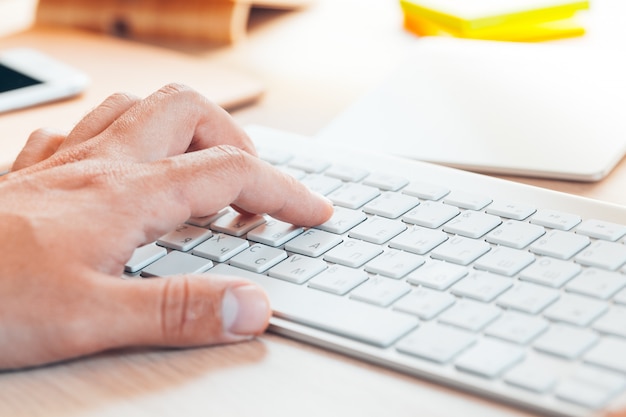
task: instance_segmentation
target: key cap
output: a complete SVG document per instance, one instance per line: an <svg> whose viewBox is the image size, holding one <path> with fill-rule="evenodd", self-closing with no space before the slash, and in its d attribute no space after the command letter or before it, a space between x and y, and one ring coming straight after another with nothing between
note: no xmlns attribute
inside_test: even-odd
<svg viewBox="0 0 626 417"><path fill-rule="evenodd" d="M530 246L530 251L537 254L549 256L564 260L570 258L590 244L590 240L587 236L579 235L573 233L565 232L558 230L554 230L547 233Z"/></svg>
<svg viewBox="0 0 626 417"><path fill-rule="evenodd" d="M162 277L181 274L193 274L205 272L213 266L213 264L210 260L192 255L193 254L176 251L172 251L167 255L161 258L144 268L140 275L143 277Z"/></svg>
<svg viewBox="0 0 626 417"><path fill-rule="evenodd" d="M135 273L164 256L167 254L167 250L154 242L140 247L136 249L130 259L125 263L125 271L131 273Z"/></svg>
<svg viewBox="0 0 626 417"><path fill-rule="evenodd" d="M626 245L619 243L600 241L596 241L583 250L575 257L575 261L581 264L589 266L593 266L609 270L616 270L626 263Z"/></svg>
<svg viewBox="0 0 626 417"><path fill-rule="evenodd" d="M224 234L217 234L199 245L192 250L192 255L200 256L218 262L224 262L231 258L235 255L249 247L249 244L247 240Z"/></svg>
<svg viewBox="0 0 626 417"><path fill-rule="evenodd" d="M626 288L619 292L614 296L614 300L616 303L625 304L626 304Z"/></svg>
<svg viewBox="0 0 626 417"><path fill-rule="evenodd" d="M247 278L257 283L263 287L269 296L274 315L278 317L307 325L349 338L380 347L388 347L401 337L419 325L419 320L415 317L394 311L340 297L320 291L315 291L303 286L299 286L280 280L232 267L221 263L215 267L213 272L217 274Z"/></svg>
<svg viewBox="0 0 626 417"><path fill-rule="evenodd" d="M360 168L352 167L344 165L333 165L325 171L324 174L325 175L342 180L348 182L356 182L360 181L368 175L370 175L368 171Z"/></svg>
<svg viewBox="0 0 626 417"><path fill-rule="evenodd" d="M616 305L610 307L606 314L602 316L593 323L593 328L598 331L626 338L626 307L623 307Z"/></svg>
<svg viewBox="0 0 626 417"><path fill-rule="evenodd" d="M413 290L395 303L393 307L396 310L415 315L424 320L431 320L455 303L455 297L447 293L420 287L413 289Z"/></svg>
<svg viewBox="0 0 626 417"><path fill-rule="evenodd" d="M626 386L626 378L607 371L587 366L581 366L571 375L560 383L556 388L555 393L557 397L568 402L591 408L598 409L603 407L617 394L623 391Z"/></svg>
<svg viewBox="0 0 626 417"><path fill-rule="evenodd" d="M291 282L298 284L302 284L324 270L328 267L326 263L320 259L307 257L305 256L294 254L269 270L269 276L282 279Z"/></svg>
<svg viewBox="0 0 626 417"><path fill-rule="evenodd" d="M314 228L337 234L342 234L346 232L367 219L367 216L362 211L349 209L341 207L334 207L334 212L331 218L324 223Z"/></svg>
<svg viewBox="0 0 626 417"><path fill-rule="evenodd" d="M293 158L293 153L289 152L282 149L259 147L257 150L259 158L273 165L279 165L284 164Z"/></svg>
<svg viewBox="0 0 626 417"><path fill-rule="evenodd" d="M251 230L266 222L266 219L260 215L241 214L233 211L224 215L211 224L211 229L212 229L218 232L228 234L237 237L241 237Z"/></svg>
<svg viewBox="0 0 626 417"><path fill-rule="evenodd" d="M580 265L570 262L544 257L540 257L532 264L520 273L520 279L555 288L559 288L579 273L582 269Z"/></svg>
<svg viewBox="0 0 626 417"><path fill-rule="evenodd" d="M574 359L579 357L587 350L597 342L599 338L597 334L587 329L576 328L568 325L558 324L553 324L548 330L534 341L533 346L537 350L555 355L567 359Z"/></svg>
<svg viewBox="0 0 626 417"><path fill-rule="evenodd" d="M470 239L460 236L454 236L431 251L431 257L438 259L447 261L462 265L468 265L482 255L486 253L490 250L490 245L483 241Z"/></svg>
<svg viewBox="0 0 626 417"><path fill-rule="evenodd" d="M559 291L530 283L518 282L514 287L498 298L497 304L503 307L520 311L531 314L537 314L542 311L548 306L558 300L560 295Z"/></svg>
<svg viewBox="0 0 626 417"><path fill-rule="evenodd" d="M545 393L551 390L555 385L557 381L557 372L551 369L546 369L543 363L526 359L526 360L515 366L505 374L503 379L506 383L538 393Z"/></svg>
<svg viewBox="0 0 626 417"><path fill-rule="evenodd" d="M486 209L487 213L510 219L519 220L525 219L534 213L536 210L535 208L527 205L514 202L506 201L508 202L495 200Z"/></svg>
<svg viewBox="0 0 626 417"><path fill-rule="evenodd" d="M560 299L550 306L544 312L544 316L552 320L572 324L578 326L586 326L602 314L607 311L608 307L606 303L586 297L572 294L564 294Z"/></svg>
<svg viewBox="0 0 626 417"><path fill-rule="evenodd" d="M283 250L256 243L247 249L234 256L229 262L233 266L241 268L258 273L262 273L287 258L287 253Z"/></svg>
<svg viewBox="0 0 626 417"><path fill-rule="evenodd" d="M220 217L232 210L228 208L224 208L216 213L211 215L200 217L192 217L188 219L186 223L196 226L201 227L206 227L216 220Z"/></svg>
<svg viewBox="0 0 626 417"><path fill-rule="evenodd" d="M457 190L450 193L444 199L444 203L458 207L470 210L481 210L486 206L491 203L492 200L486 196Z"/></svg>
<svg viewBox="0 0 626 417"><path fill-rule="evenodd" d="M428 229L418 226L412 226L394 238L389 243L389 247L403 250L420 255L423 255L429 252L434 248L444 242L448 239L448 235L441 231Z"/></svg>
<svg viewBox="0 0 626 417"><path fill-rule="evenodd" d="M364 212L392 219L396 219L419 204L419 200L411 196L394 192L385 192L378 197L371 201L362 208Z"/></svg>
<svg viewBox="0 0 626 417"><path fill-rule="evenodd" d="M365 265L365 270L368 272L385 276L396 279L400 279L423 264L424 264L424 259L418 255L394 249L387 249L380 255L376 257Z"/></svg>
<svg viewBox="0 0 626 417"><path fill-rule="evenodd" d="M333 191L337 189L342 185L342 181L338 179L319 174L310 174L301 179L301 182L306 186L312 191L316 192L323 195L327 195Z"/></svg>
<svg viewBox="0 0 626 417"><path fill-rule="evenodd" d="M542 333L547 330L549 326L549 322L541 317L532 316L512 311L504 313L502 316L488 326L485 331L487 335L518 344L524 345L529 343Z"/></svg>
<svg viewBox="0 0 626 417"><path fill-rule="evenodd" d="M273 247L277 247L282 245L296 236L304 232L304 228L292 225L292 224L270 218L267 222L248 232L247 239Z"/></svg>
<svg viewBox="0 0 626 417"><path fill-rule="evenodd" d="M305 157L301 156L297 156L289 161L288 166L291 168L299 169L308 173L319 173L323 171L330 166L330 162L316 158Z"/></svg>
<svg viewBox="0 0 626 417"><path fill-rule="evenodd" d="M473 334L447 326L434 324L425 326L419 328L400 341L395 347L399 352L427 359L439 363L446 363L450 361L461 352L470 346L475 343L476 338Z"/></svg>
<svg viewBox="0 0 626 417"><path fill-rule="evenodd" d="M582 221L579 215L553 210L543 210L539 210L531 217L530 222L536 224L554 229L566 231L571 229Z"/></svg>
<svg viewBox="0 0 626 417"><path fill-rule="evenodd" d="M474 332L481 330L488 324L497 318L501 315L501 310L495 306L475 301L465 299L461 299L439 317L440 322L456 326Z"/></svg>
<svg viewBox="0 0 626 417"><path fill-rule="evenodd" d="M350 268L340 265L333 265L328 268L307 282L309 287L317 289L338 295L343 295L368 279L367 274L362 270Z"/></svg>
<svg viewBox="0 0 626 417"><path fill-rule="evenodd" d="M616 241L626 235L626 226L594 219L589 219L584 221L576 227L576 233L582 234L591 237L615 242Z"/></svg>
<svg viewBox="0 0 626 417"><path fill-rule="evenodd" d="M626 340L609 337L605 337L584 355L584 360L589 363L616 371L626 375ZM624 323L624 327L626 327L626 323Z"/></svg>
<svg viewBox="0 0 626 417"><path fill-rule="evenodd" d="M450 192L450 190L444 187L438 185L419 182L412 182L404 188L402 192L409 195L421 198L427 200L439 200Z"/></svg>
<svg viewBox="0 0 626 417"><path fill-rule="evenodd" d="M622 288L626 287L626 276L615 272L611 272L593 268L588 268L568 283L565 287L567 291L573 292L601 299L608 299L618 292Z"/></svg>
<svg viewBox="0 0 626 417"><path fill-rule="evenodd" d="M540 237L545 234L545 230L542 226L534 225L527 223L510 220L503 223L485 237L486 241L496 244L506 246L517 249L522 249L529 245Z"/></svg>
<svg viewBox="0 0 626 417"><path fill-rule="evenodd" d="M352 209L356 209L361 207L379 195L380 195L380 191L377 188L360 184L351 183L347 183L327 196L335 205Z"/></svg>
<svg viewBox="0 0 626 417"><path fill-rule="evenodd" d="M461 212L455 207L438 202L428 201L422 203L405 214L402 218L405 222L433 229L440 227L442 225L459 214Z"/></svg>
<svg viewBox="0 0 626 417"><path fill-rule="evenodd" d="M309 229L285 244L285 250L312 257L317 257L321 255L342 242L341 237L321 230Z"/></svg>
<svg viewBox="0 0 626 417"><path fill-rule="evenodd" d="M324 260L346 266L354 268L360 267L378 255L383 252L381 246L349 238L347 238L341 243L330 250L324 255Z"/></svg>
<svg viewBox="0 0 626 417"><path fill-rule="evenodd" d="M376 305L384 307L388 306L411 290L411 286L404 282L377 276L369 279L351 292L349 297L357 300L367 302Z"/></svg>
<svg viewBox="0 0 626 417"><path fill-rule="evenodd" d="M512 280L484 272L478 271L470 271L468 275L452 286L451 293L459 296L472 298L480 301L487 302L491 301L512 286Z"/></svg>
<svg viewBox="0 0 626 417"><path fill-rule="evenodd" d="M385 191L396 191L400 189L409 183L409 182L406 178L395 175L391 175L383 173L373 173L367 177L363 180L363 184L375 187Z"/></svg>
<svg viewBox="0 0 626 417"><path fill-rule="evenodd" d="M212 234L210 230L186 224L181 224L176 227L176 229L168 233L157 240L157 244L173 249L185 252L188 251L200 243L210 238Z"/></svg>
<svg viewBox="0 0 626 417"><path fill-rule="evenodd" d="M498 274L512 277L535 260L535 258L530 252L503 247L495 247L490 251L475 262L474 267L478 269L484 270Z"/></svg>
<svg viewBox="0 0 626 417"><path fill-rule="evenodd" d="M421 267L409 274L407 278L408 282L418 285L418 284L441 291L446 289L466 275L468 272L467 268L441 261L428 261Z"/></svg>
<svg viewBox="0 0 626 417"><path fill-rule="evenodd" d="M472 238L478 238L482 236L499 225L501 221L499 217L484 213L470 210L466 210L445 224L443 230L446 232Z"/></svg>
<svg viewBox="0 0 626 417"><path fill-rule="evenodd" d="M352 238L358 239L377 244L381 244L386 242L400 233L408 227L403 222L380 217L374 216L355 227L349 232L348 236Z"/></svg>
<svg viewBox="0 0 626 417"><path fill-rule="evenodd" d="M524 359L524 351L520 348L514 345L496 340L487 339L483 339L463 353L455 360L455 365L457 369L479 375L488 378L494 378L502 373L507 369Z"/></svg>

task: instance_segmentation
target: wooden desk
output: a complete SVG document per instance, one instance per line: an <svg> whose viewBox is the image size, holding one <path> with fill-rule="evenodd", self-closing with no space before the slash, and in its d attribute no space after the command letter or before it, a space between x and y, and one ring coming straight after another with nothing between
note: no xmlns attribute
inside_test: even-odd
<svg viewBox="0 0 626 417"><path fill-rule="evenodd" d="M188 350L130 351L106 354L23 372L0 373L0 416L6 416L288 416L473 416L496 417L531 416L523 412L274 335L268 334L250 343ZM388 0L319 0L311 9L292 13L259 13L253 17L250 39L232 48L190 51L220 64L252 74L265 84L267 92L258 104L233 112L240 123L259 123L304 134L314 133L398 63L414 38L401 30L399 9ZM626 205L626 163L622 164L601 183L585 184L525 179L518 180ZM602 41L624 31L617 24L589 34L583 41ZM593 7L597 10L622 0L598 0ZM615 22L619 23L619 13L615 13Z"/></svg>

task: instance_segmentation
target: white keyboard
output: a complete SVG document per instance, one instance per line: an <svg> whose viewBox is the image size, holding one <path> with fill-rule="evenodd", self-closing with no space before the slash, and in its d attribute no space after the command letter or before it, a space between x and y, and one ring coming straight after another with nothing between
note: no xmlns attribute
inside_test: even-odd
<svg viewBox="0 0 626 417"><path fill-rule="evenodd" d="M401 371L547 415L590 416L602 410L626 406L626 208L438 166L339 147L263 128L250 128L249 132L259 148L260 156L332 200L337 210L326 224L307 230L263 216L243 216L228 207L214 216L189 221L152 244L139 248L126 265L127 277L158 277L181 273L214 273L243 276L266 288L274 310L270 330Z"/></svg>

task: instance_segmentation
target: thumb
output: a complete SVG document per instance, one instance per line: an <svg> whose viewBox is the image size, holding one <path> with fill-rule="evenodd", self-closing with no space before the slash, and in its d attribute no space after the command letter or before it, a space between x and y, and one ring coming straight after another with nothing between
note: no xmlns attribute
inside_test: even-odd
<svg viewBox="0 0 626 417"><path fill-rule="evenodd" d="M271 312L267 296L261 288L246 280L207 275L201 276L188 275L138 280L117 280L106 279L101 281L105 286L99 294L108 299L105 314L95 314L103 322L97 327L109 329L105 332L98 335L106 339L95 344L107 349L128 346L162 346L181 347L218 344L245 340L262 333L266 329Z"/></svg>

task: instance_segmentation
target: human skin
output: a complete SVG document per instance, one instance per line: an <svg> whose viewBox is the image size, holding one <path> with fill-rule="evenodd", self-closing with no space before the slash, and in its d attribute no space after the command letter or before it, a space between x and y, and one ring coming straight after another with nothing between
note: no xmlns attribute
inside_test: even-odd
<svg viewBox="0 0 626 417"><path fill-rule="evenodd" d="M243 212L262 213L300 226L312 226L326 221L332 213L331 203L257 158L252 142L224 110L185 86L169 84L143 100L127 94L114 94L83 118L68 135L48 130L34 131L9 173L0 179L0 369L25 368L83 356L115 348L135 346L185 347L242 341L264 332L271 312L266 293L248 280L204 274L140 280L121 280L124 265L136 247L153 241L193 216L206 216L230 205Z"/></svg>

